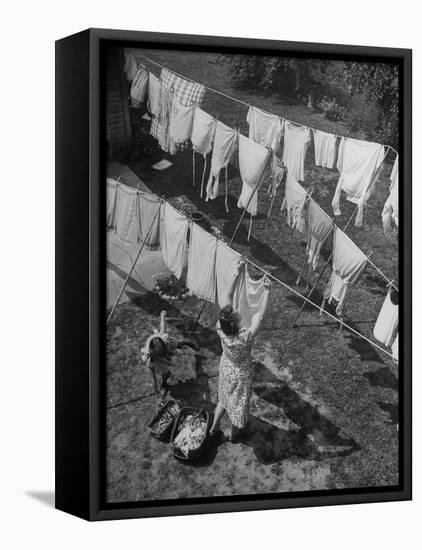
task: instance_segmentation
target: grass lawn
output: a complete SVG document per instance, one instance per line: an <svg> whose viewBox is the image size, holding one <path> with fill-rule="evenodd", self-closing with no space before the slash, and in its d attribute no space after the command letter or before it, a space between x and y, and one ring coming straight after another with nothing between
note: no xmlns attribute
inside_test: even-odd
<svg viewBox="0 0 422 550"><path fill-rule="evenodd" d="M140 365L139 349L157 324L159 312L165 308L171 317L170 330L176 338L187 333L201 307L201 301L193 297L183 301L167 302L139 286L132 291L132 301L118 307L108 330L107 395L107 498L111 502L192 497L394 485L398 482L398 369L390 358L347 330L339 331L337 323L310 307L305 307L298 327L290 327L302 301L292 293L273 282L269 307L263 328L255 344L256 372L248 436L240 443L234 444L221 440L214 442L200 461L193 465L181 464L169 455L168 446L151 438L146 427L154 415L155 402L149 375ZM130 167L152 191L163 196L175 206L202 212L212 226L230 238L240 215L236 205L240 190L240 182L236 168L231 166L229 172L229 214L224 211L224 196L208 203L200 199L198 186L192 186L192 153L188 151L171 158L174 165L164 172L153 171L151 165L165 156L147 135L137 113L133 113L138 139ZM304 259L305 241L285 224L285 215L279 213L283 191L277 197L271 220L266 220L269 198L263 188L259 196L259 214L254 220L251 241L246 243L246 223L239 232L233 247L297 290L304 291L303 285L296 287L296 281ZM144 54L191 78L257 106L299 122L337 133L351 135L345 127L326 120L303 105L288 104L274 94L233 90L227 67L217 62L217 54L148 51ZM174 359L171 396L184 403L204 406L210 410L215 406L220 344L214 330L218 309L209 303L205 309L195 333L201 352L182 351ZM349 227L347 233L388 277L397 280L398 251L396 235L384 236L380 214L389 188L390 164L381 177L365 211L363 228ZM351 291L346 321L354 328L369 338L386 293L386 282L369 266L358 285ZM312 147L307 153L305 187L315 184L314 199L331 215L331 203L338 177L338 172L315 167ZM246 107L208 91L202 106L206 111L247 134ZM330 270L327 269L311 298L319 305ZM343 227L353 211L353 205L343 199L339 226ZM202 160L197 156L197 174L202 170ZM157 74L157 67L147 65Z"/></svg>

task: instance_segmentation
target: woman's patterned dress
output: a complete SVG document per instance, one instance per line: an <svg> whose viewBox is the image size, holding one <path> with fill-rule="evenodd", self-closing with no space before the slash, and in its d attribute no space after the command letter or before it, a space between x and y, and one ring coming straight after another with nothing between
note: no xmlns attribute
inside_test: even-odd
<svg viewBox="0 0 422 550"><path fill-rule="evenodd" d="M218 393L219 400L227 412L230 419L233 425L238 428L242 428L246 426L248 419L249 406L252 388L252 377L253 373L251 356L252 346L252 337L250 329L241 328L236 336L226 336L217 324L217 331L221 340L223 351L220 362L219 370Z"/></svg>

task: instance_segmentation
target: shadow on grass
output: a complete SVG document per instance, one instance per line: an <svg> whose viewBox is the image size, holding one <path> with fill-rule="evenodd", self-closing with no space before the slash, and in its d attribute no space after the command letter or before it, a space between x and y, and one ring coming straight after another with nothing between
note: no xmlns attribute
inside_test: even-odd
<svg viewBox="0 0 422 550"><path fill-rule="evenodd" d="M342 332L348 341L348 347L357 353L361 361L371 361L384 364L384 361L372 345L368 342L344 326ZM312 293L309 299L313 301L317 305L321 304L323 300L323 296L322 292L315 288ZM285 297L287 299L295 304L298 308L302 307L303 301L301 297L292 294ZM306 303L303 309L303 312L312 312L315 316L319 316L318 310L313 305ZM344 322L357 332L361 332L359 325L355 323L349 318L344 318ZM337 317L334 307L330 304L326 303L324 307L326 311L335 317ZM328 322L321 323L321 326L327 326L332 324L332 320L323 315L320 319L324 319ZM301 326L299 321L297 328Z"/></svg>
<svg viewBox="0 0 422 550"><path fill-rule="evenodd" d="M320 460L335 456L346 456L360 449L359 445L352 439L341 436L339 428L329 420L320 414L316 408L303 399L285 383L276 377L261 363L257 363L255 381L253 387L256 394L261 398L281 409L300 429L294 430L282 429L254 415L250 415L248 427L238 442L252 448L258 461L265 465L272 464L294 457L310 460ZM198 356L195 378L184 382L180 382L170 387L170 396L182 403L213 412L215 405L210 398L207 375L202 369L200 357ZM222 438L209 441L208 448L200 458L187 464L198 467L210 466L216 457L218 447L225 442Z"/></svg>
<svg viewBox="0 0 422 550"><path fill-rule="evenodd" d="M398 408L397 404L394 404L377 401L378 406L385 412L390 415L390 420L389 424L393 425L397 425L398 423L399 417L398 412Z"/></svg>
<svg viewBox="0 0 422 550"><path fill-rule="evenodd" d="M390 370L386 367L382 367L374 371L366 372L362 375L368 379L369 383L375 387L377 386L398 391L398 380Z"/></svg>

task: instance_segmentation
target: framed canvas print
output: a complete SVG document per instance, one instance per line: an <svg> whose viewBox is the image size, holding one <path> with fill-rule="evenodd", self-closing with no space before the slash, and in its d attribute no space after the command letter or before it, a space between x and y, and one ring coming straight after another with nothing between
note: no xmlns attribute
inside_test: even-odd
<svg viewBox="0 0 422 550"><path fill-rule="evenodd" d="M411 499L411 50L91 29L56 42L56 210L57 214L56 505L58 509L92 520L401 500Z"/></svg>

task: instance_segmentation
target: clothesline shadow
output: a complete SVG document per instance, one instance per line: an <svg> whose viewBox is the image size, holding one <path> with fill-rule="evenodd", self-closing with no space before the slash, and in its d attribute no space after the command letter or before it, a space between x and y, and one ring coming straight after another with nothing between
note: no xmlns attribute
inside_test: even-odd
<svg viewBox="0 0 422 550"><path fill-rule="evenodd" d="M303 399L291 388L284 382L271 373L263 363L256 362L253 390L258 397L281 409L286 416L299 427L297 431L281 429L255 416L251 416L246 435L241 442L251 447L259 461L265 464L271 464L287 458L297 457L309 460L321 460L335 456L346 456L360 449L359 445L351 438L340 436L340 429L332 422L325 417L312 405Z"/></svg>
<svg viewBox="0 0 422 550"><path fill-rule="evenodd" d="M348 347L359 355L360 361L371 361L384 364L384 361L371 344L357 335L346 327L343 327L343 335L348 339ZM323 298L323 294L319 289L315 288L309 298L313 302L318 305L322 304ZM302 307L304 300L300 297L292 294L285 297L287 299L295 304L298 308ZM357 332L361 332L360 326L346 316L343 321ZM318 310L312 305L306 302L303 308L303 311L319 315ZM332 304L326 302L324 308L327 312L336 317L337 317L335 309ZM333 323L325 321L320 326L326 326Z"/></svg>

